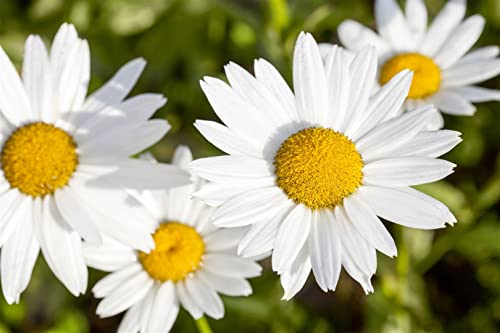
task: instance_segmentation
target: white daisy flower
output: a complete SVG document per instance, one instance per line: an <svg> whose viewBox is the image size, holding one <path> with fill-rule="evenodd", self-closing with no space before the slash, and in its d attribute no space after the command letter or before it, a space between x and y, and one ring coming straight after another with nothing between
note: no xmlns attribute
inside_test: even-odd
<svg viewBox="0 0 500 333"><path fill-rule="evenodd" d="M375 249L391 257L396 255L396 247L392 238L378 217L410 227L425 229L443 228L446 222L453 223L455 218L444 204L410 187L442 179L453 172L454 164L437 158L454 147L460 140L458 132L424 130L436 111L432 106L423 107L396 117L407 95L413 75L407 70L398 74L374 95L370 97L376 73L376 54L371 46L358 53L351 62L340 47L333 48L324 66L317 44L311 35L301 33L296 44L293 65L294 94L273 66L261 59L255 62L255 78L233 62L225 67L230 86L218 79L207 77L200 84L216 113L226 126L210 121L196 121L195 125L207 140L229 155L196 160L191 164L192 172L211 182L194 195L217 207L212 219L215 225L223 227L251 226L239 245L238 251L244 257L258 255L272 249L272 268L280 274L285 293L284 299L290 299L301 289L312 269L317 282L324 291L335 290L341 266L360 283L366 292L372 291L370 280L376 269Z"/></svg>
<svg viewBox="0 0 500 333"><path fill-rule="evenodd" d="M153 188L184 185L190 181L187 172L168 165L156 165L129 158L159 140L170 128L165 120L148 120L155 111L166 103L165 97L154 94L144 94L124 101L146 64L141 58L126 64L108 83L86 98L90 72L90 59L87 41L80 39L73 25L63 24L57 33L49 53L39 36L30 36L26 42L21 78L5 53L0 47L0 141L1 145L0 168L0 221L1 277L3 294L8 303L16 302L29 283L32 270L40 249L50 268L60 281L76 296L84 292L87 284L87 271L82 252L81 238L98 244L104 234L144 251L153 248L153 217L126 193L124 187L138 187ZM135 222L140 218L150 222L139 225Z"/></svg>
<svg viewBox="0 0 500 333"><path fill-rule="evenodd" d="M237 245L243 234L244 228L219 229L210 222L213 209L199 200L191 199L191 194L200 187L202 181L198 178L193 178L194 184L179 188L161 191L141 191L135 195L150 211L156 218L154 238L156 247L149 253L135 251L134 248L106 238L102 246L85 245L85 255L88 265L104 271L114 272L98 282L93 289L94 297L103 298L96 311L100 317L109 317L127 310L118 331L123 333L148 332L162 333L170 330L176 318L181 304L197 320L205 314L218 320L224 316L224 307L218 293L233 296L247 296L253 292L246 279L260 275L261 267L252 260L239 257L236 253ZM186 170L192 160L191 151L186 147L181 146L176 151L172 163Z"/></svg>
<svg viewBox="0 0 500 333"><path fill-rule="evenodd" d="M485 21L481 15L474 15L464 20L466 9L466 0L450 0L428 27L428 14L423 0L407 0L404 14L395 0L375 0L375 16L378 33L352 20L347 20L341 23L338 29L339 40L350 50L357 51L370 44L375 47L379 65L378 82L383 85L403 69L409 69L415 72L406 104L406 109L427 104L434 104L443 114L472 116L476 109L472 102L500 101L500 91L474 86L481 82L497 76L500 72L499 48L495 46L482 47L469 52L482 33ZM440 129L443 125L443 117L437 112L432 126Z"/></svg>

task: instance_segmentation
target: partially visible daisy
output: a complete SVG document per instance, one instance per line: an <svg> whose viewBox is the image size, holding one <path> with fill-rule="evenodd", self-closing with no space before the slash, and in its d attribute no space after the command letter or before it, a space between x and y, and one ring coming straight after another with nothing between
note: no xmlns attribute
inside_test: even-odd
<svg viewBox="0 0 500 333"><path fill-rule="evenodd" d="M497 76L500 72L499 48L495 46L482 47L469 52L482 33L485 21L481 15L474 15L464 20L466 9L466 0L450 0L428 27L428 14L423 0L407 0L404 15L395 0L375 0L375 16L378 33L352 20L347 20L340 24L338 31L339 37L344 46L353 51L358 51L368 45L375 46L379 68L377 77L380 84L385 84L403 69L410 69L415 73L406 103L406 109L427 104L434 104L443 113L453 115L473 115L476 109L472 102L500 101L500 91L474 86L481 82ZM437 113L432 126L439 128L443 126L443 117Z"/></svg>
<svg viewBox="0 0 500 333"><path fill-rule="evenodd" d="M144 60L136 59L122 67L110 81L86 98L90 72L90 59L87 41L80 39L73 25L63 24L57 33L49 53L39 36L30 36L26 42L21 78L5 53L0 47L0 219L1 281L4 297L8 303L16 302L29 283L33 267L40 249L51 270L73 295L79 295L87 289L87 271L82 251L82 239L98 244L105 235L147 252L154 246L152 236L154 218L126 192L125 188L153 188L184 185L189 182L188 174L180 169L164 164L152 164L128 157L152 145L166 134L170 126L163 120L148 120L166 101L162 95L144 94L125 100L145 66ZM145 220L143 224L136 224L137 219Z"/></svg>
<svg viewBox="0 0 500 333"><path fill-rule="evenodd" d="M251 294L252 290L246 278L258 276L262 268L252 260L238 257L235 250L245 228L221 229L216 227L210 222L213 209L199 200L191 198L191 193L200 187L201 179L193 178L194 184L175 189L160 191L143 191L136 193L137 198L147 207L156 219L154 236L155 246L149 253L135 251L133 247L106 239L102 246L86 245L84 254L89 265L101 270L113 272L98 282L93 289L94 296L102 299L97 308L97 314L102 317L109 317L127 311L117 332L130 333L159 333L168 332L174 323L181 305L189 312L194 319L199 319L205 314L218 320L224 316L224 307L218 293L233 296L246 296ZM176 150L173 160L174 165L186 169L192 158L190 150L182 146ZM144 221L135 221L140 224Z"/></svg>
<svg viewBox="0 0 500 333"><path fill-rule="evenodd" d="M264 60L257 60L254 65L255 77L231 62L225 69L230 85L214 78L206 77L200 83L215 112L226 126L210 121L196 121L195 125L205 138L229 155L199 159L191 164L192 171L210 182L194 195L217 207L212 219L215 225L223 227L251 226L239 244L238 252L245 257L258 256L272 249L272 268L280 274L285 293L284 299L290 299L301 289L312 269L318 285L325 291L335 289L342 265L367 293L373 290L370 280L377 267L375 249L391 257L397 252L394 241L378 217L413 228L428 229L440 228L457 220L444 204L410 187L442 179L453 172L454 164L435 158L452 149L460 140L458 131L425 131L436 111L431 105L397 116L410 88L412 73L403 70L371 97L372 89L375 80L377 59L374 49L369 47L360 52L351 60L341 48L334 47L323 65L318 46L311 35L302 33L296 43L293 64L293 93L276 69Z"/></svg>

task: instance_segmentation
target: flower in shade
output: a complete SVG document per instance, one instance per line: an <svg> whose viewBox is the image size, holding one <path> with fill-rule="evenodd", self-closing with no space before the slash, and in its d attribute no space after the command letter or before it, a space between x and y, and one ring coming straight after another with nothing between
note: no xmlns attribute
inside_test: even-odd
<svg viewBox="0 0 500 333"><path fill-rule="evenodd" d="M476 84L494 77L500 73L499 47L489 46L470 51L482 33L485 21L481 15L474 15L465 19L466 0L449 0L433 21L428 25L428 14L423 0L407 0L404 14L395 0L375 0L376 32L352 20L347 20L341 23L338 29L339 39L348 50L358 51L368 45L375 46L379 69L378 82L383 85L405 68L412 70L414 75L406 103L407 110L424 104L434 104L443 113L453 115L473 115L476 109L472 102L500 101L500 91L479 87ZM437 112L432 124L436 128L443 127L443 117Z"/></svg>
<svg viewBox="0 0 500 333"><path fill-rule="evenodd" d="M377 267L376 249L391 257L397 254L395 243L379 217L409 227L425 229L441 228L456 221L446 205L410 187L442 179L453 172L454 164L437 158L451 149L460 141L459 133L452 131L427 131L426 127L437 111L430 105L400 115L400 109L410 88L412 75L407 69L395 76L372 96L377 66L376 51L370 47L364 49L351 60L341 48L333 47L324 65L317 44L311 35L302 33L297 40L293 62L293 93L273 65L260 59L254 63L255 77L232 62L225 69L230 85L218 79L207 77L200 84L215 112L225 125L210 121L197 120L195 125L205 138L228 155L198 159L191 164L191 171L210 182L194 195L217 207L212 217L214 224L223 227L249 226L237 249L243 257L257 256L272 250L272 268L280 274L286 300L292 297L302 288L312 268L317 284L325 291L335 289L342 265L367 293L373 290L370 280Z"/></svg>
<svg viewBox="0 0 500 333"><path fill-rule="evenodd" d="M127 310L118 331L123 333L146 332L160 333L169 331L176 319L180 306L184 307L194 319L199 319L204 313L216 319L223 318L224 308L218 293L233 296L246 296L251 294L252 290L246 278L259 276L261 267L252 260L238 257L235 250L245 228L219 229L210 222L213 209L199 200L191 199L192 192L200 187L202 180L194 178L194 184L164 191L141 191L134 194L149 210L155 218L154 249L148 253L134 250L133 247L108 239L100 246L89 244L85 246L85 257L90 266L112 273L100 280L93 288L94 295L102 299L97 308L97 314L102 317L109 317ZM190 149L181 146L177 149L172 163L185 169L192 160ZM151 221L135 221L140 225Z"/></svg>
<svg viewBox="0 0 500 333"><path fill-rule="evenodd" d="M136 224L136 219L153 220L149 213L125 191L125 187L151 188L184 185L189 182L188 173L170 165L152 164L129 158L159 140L170 128L165 120L149 120L150 116L166 102L162 95L144 94L125 100L146 64L140 58L127 63L108 83L86 98L90 72L90 60L88 42L79 38L73 25L62 24L48 52L39 36L29 36L26 42L21 78L4 51L0 47L0 217L1 277L3 294L8 303L18 302L20 295L28 285L34 265L40 249L50 269L72 294L78 295L86 290L87 272L82 250L82 238L90 242L100 243L104 234L146 252L153 247L152 230L149 224Z"/></svg>

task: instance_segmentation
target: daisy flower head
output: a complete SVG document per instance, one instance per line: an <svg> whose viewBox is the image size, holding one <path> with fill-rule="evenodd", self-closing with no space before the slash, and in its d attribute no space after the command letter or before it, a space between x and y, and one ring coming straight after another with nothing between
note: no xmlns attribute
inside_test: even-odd
<svg viewBox="0 0 500 333"><path fill-rule="evenodd" d="M233 296L246 296L251 294L252 290L246 279L260 275L261 267L252 260L239 257L236 253L237 244L243 234L244 228L221 229L210 223L213 209L199 200L191 198L191 193L200 187L202 180L198 178L193 178L193 184L174 189L136 192L136 197L148 208L155 218L154 248L149 253L135 250L131 247L107 238L101 246L85 244L85 257L90 266L112 273L101 280L94 286L93 292L96 297L103 298L97 308L97 314L102 317L109 317L127 310L118 331L123 333L148 332L160 333L169 331L174 323L181 306L190 313L193 318L198 319L204 314L216 319L223 318L224 308L218 293ZM186 170L192 160L191 151L186 147L181 146L176 151L172 163Z"/></svg>
<svg viewBox="0 0 500 333"><path fill-rule="evenodd" d="M375 46L378 62L378 84L385 84L403 69L409 69L415 72L405 107L409 109L426 104L433 104L443 113L453 115L472 116L476 110L473 102L500 101L500 91L475 86L476 84L494 77L500 73L499 47L489 46L470 51L481 35L485 24L484 18L480 15L474 15L465 19L466 0L449 0L432 22L428 25L428 14L423 0L407 0L404 14L395 0L375 0L376 32L352 20L347 20L341 23L338 29L339 39L348 50L358 51L368 45ZM437 112L432 124L436 128L443 127L443 117Z"/></svg>
<svg viewBox="0 0 500 333"><path fill-rule="evenodd" d="M446 221L452 224L456 220L444 204L410 187L442 179L453 172L454 164L437 158L454 147L460 140L458 131L425 131L436 111L432 106L422 107L408 113L398 114L411 85L412 74L407 69L395 76L375 94L371 95L376 73L376 53L372 47L365 48L351 59L341 47L333 47L324 65L317 44L310 34L301 33L296 43L293 62L293 93L275 67L261 59L254 62L255 77L237 65L231 63L224 68L230 85L208 76L200 83L215 112L226 126L210 121L197 120L195 125L205 138L228 155L195 160L190 166L193 172L210 182L194 195L217 207L212 219L215 225L225 227L250 226L237 248L243 257L257 256L272 250L272 268L280 274L286 300L292 298L302 287L312 269L318 285L325 291L335 290L341 266L368 291L372 291L370 280L376 269L375 249L391 257L396 255L396 247L392 238L378 217L410 227L428 229L444 227Z"/></svg>
<svg viewBox="0 0 500 333"><path fill-rule="evenodd" d="M137 218L154 220L150 213L126 192L124 188L180 186L190 182L186 171L164 164L153 165L128 157L148 147L160 139L170 128L165 120L149 120L150 116L167 101L162 95L144 94L125 100L146 64L142 59L133 60L118 71L112 79L86 98L90 72L90 56L87 41L79 38L73 25L63 24L57 33L49 52L39 36L29 36L26 42L21 78L4 51L0 48L0 178L0 223L1 277L3 294L8 303L18 302L20 295L27 286L40 249L50 269L72 294L77 296L86 290L87 272L82 250L82 238L90 242L100 242L104 234L146 251L153 247L152 230L145 225L136 225Z"/></svg>

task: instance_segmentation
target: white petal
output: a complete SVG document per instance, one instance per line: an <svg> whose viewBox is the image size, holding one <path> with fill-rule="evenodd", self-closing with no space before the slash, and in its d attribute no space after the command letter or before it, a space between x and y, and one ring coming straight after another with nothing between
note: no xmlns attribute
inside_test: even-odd
<svg viewBox="0 0 500 333"><path fill-rule="evenodd" d="M186 284L189 279L189 276L186 280L177 282L175 286L178 298L184 309L189 312L189 313L195 320L200 318L204 314L197 304L196 299L196 295L191 295L187 289Z"/></svg>
<svg viewBox="0 0 500 333"><path fill-rule="evenodd" d="M137 261L137 253L129 247L108 237L105 237L103 244L95 245L87 243L83 243L83 248L85 260L87 265L96 269L109 272L118 270Z"/></svg>
<svg viewBox="0 0 500 333"><path fill-rule="evenodd" d="M449 68L452 65L464 55L478 40L484 28L485 21L483 17L479 15L474 15L463 21L453 32L434 57L434 61L443 69Z"/></svg>
<svg viewBox="0 0 500 333"><path fill-rule="evenodd" d="M309 237L308 246L310 253L312 269L317 282L321 289L325 292L329 290L335 290L340 275L342 254L341 249L341 241L337 224L329 210L313 211L313 220L311 226L311 231Z"/></svg>
<svg viewBox="0 0 500 333"><path fill-rule="evenodd" d="M367 185L376 185L392 187L398 187L418 185L436 181L444 178L453 172L453 168L457 165L447 161L438 159L421 157L405 157L401 158L387 159L372 162L364 166L363 171L364 176L363 183Z"/></svg>
<svg viewBox="0 0 500 333"><path fill-rule="evenodd" d="M25 204L17 210L12 218L11 223L15 223L16 227L14 231L2 248L1 263L1 270L2 290L7 303L11 304L15 302L19 302L19 296L26 288L30 280L34 265L38 256L40 248L32 229L33 219L33 201L31 197L24 198Z"/></svg>
<svg viewBox="0 0 500 333"><path fill-rule="evenodd" d="M42 221L35 221L34 223L41 249L44 257L52 271L73 295L77 296L84 293L86 289L88 275L83 255L81 240L80 236L67 225L57 208L54 199L50 196L45 196L43 202L43 207L41 207L41 201L35 200L34 209L40 209L42 212Z"/></svg>
<svg viewBox="0 0 500 333"><path fill-rule="evenodd" d="M419 50L424 54L433 57L445 42L451 33L461 21L465 15L466 7L466 0L449 0L433 21L426 33Z"/></svg>
<svg viewBox="0 0 500 333"><path fill-rule="evenodd" d="M22 194L16 189L11 189L13 190L9 190L0 196L0 246L5 244L14 231L16 227L16 222L12 218L18 210L26 204L25 200L26 196Z"/></svg>
<svg viewBox="0 0 500 333"><path fill-rule="evenodd" d="M342 260L342 264L345 269L349 275L359 283L362 287L365 293L368 294L374 291L373 287L371 283L371 278L372 274L367 274L361 270L354 259L345 251Z"/></svg>
<svg viewBox="0 0 500 333"><path fill-rule="evenodd" d="M85 183L88 187L114 188L149 189L164 189L190 184L190 175L185 171L173 165L161 163L150 163L152 162L130 158L114 162L113 168L118 168L109 173L95 175ZM81 165L80 168L81 170L88 165Z"/></svg>
<svg viewBox="0 0 500 333"><path fill-rule="evenodd" d="M492 78L500 74L500 59L489 59L485 60L479 60L462 64L456 64L442 73L442 88L461 86L475 84Z"/></svg>
<svg viewBox="0 0 500 333"><path fill-rule="evenodd" d="M227 229L220 229L204 237L205 248L207 253L225 251L231 249L235 249L243 235L245 231L245 228L229 228Z"/></svg>
<svg viewBox="0 0 500 333"><path fill-rule="evenodd" d="M130 98L124 101L117 107L124 112L131 123L145 121L151 117L156 111L165 105L167 101L166 97L161 94L145 93Z"/></svg>
<svg viewBox="0 0 500 333"><path fill-rule="evenodd" d="M399 157L408 156L431 157L438 157L446 153L452 149L463 140L460 137L461 133L459 132L448 130L441 130L439 131L423 131L419 133L408 142L387 153L386 156Z"/></svg>
<svg viewBox="0 0 500 333"><path fill-rule="evenodd" d="M366 203L361 200L360 196L356 193L344 199L344 207L351 222L361 235L373 246L381 252L390 257L393 257L397 255L397 250L393 239L385 227L375 214Z"/></svg>
<svg viewBox="0 0 500 333"><path fill-rule="evenodd" d="M248 258L262 255L273 249L280 225L288 215L295 205L296 204L290 203L285 204L281 210L276 213L276 215L269 220L262 221L252 224L242 239L240 240L238 248L238 255Z"/></svg>
<svg viewBox="0 0 500 333"><path fill-rule="evenodd" d="M109 295L120 286L133 277L143 271L142 265L138 263L134 263L125 267L106 276L97 282L92 289L92 292L96 298L103 298Z"/></svg>
<svg viewBox="0 0 500 333"><path fill-rule="evenodd" d="M365 162L385 156L386 153L399 146L404 144L409 141L418 133L425 128L428 123L432 118L434 112L437 112L434 106L427 106L408 112L406 112L402 115L389 120L377 126L355 142L357 150L359 151Z"/></svg>
<svg viewBox="0 0 500 333"><path fill-rule="evenodd" d="M351 78L349 74L349 66L346 59L344 50L334 45L326 61L325 67L327 83L329 90L329 109L328 107L329 114L327 123L334 129L340 131L345 127L345 123L348 118L348 107L350 91L350 82Z"/></svg>
<svg viewBox="0 0 500 333"><path fill-rule="evenodd" d="M38 119L46 121L53 121L52 113L54 113L55 101L53 94L54 92L54 82L52 74L52 69L50 64L47 50L40 37L31 35L26 41L24 55L22 74L23 82L31 105L32 115L33 119Z"/></svg>
<svg viewBox="0 0 500 333"><path fill-rule="evenodd" d="M342 242L342 258L348 257L355 261L357 267L365 274L369 276L373 275L375 273L377 266L376 249L366 241L358 231L347 215L344 206L339 206L335 208L334 215L336 223L338 226L337 230L340 234L340 238Z"/></svg>
<svg viewBox="0 0 500 333"><path fill-rule="evenodd" d="M459 95L465 99L471 102L483 102L496 101L500 101L500 90L495 89L491 89L473 86L463 86L461 87L457 87L449 88L448 91L455 93Z"/></svg>
<svg viewBox="0 0 500 333"><path fill-rule="evenodd" d="M408 70L403 70L392 78L389 82L382 86L375 94L370 97L368 104L364 113L364 117L361 119L357 129L351 136L353 141L357 140L368 131L379 124L394 117L399 113L404 102L408 94L411 84L413 76L412 72Z"/></svg>
<svg viewBox="0 0 500 333"><path fill-rule="evenodd" d="M70 52L79 42L78 34L73 24L63 23L58 30L54 38L50 51L50 59L55 72L59 74L62 70L62 66L67 62L67 57Z"/></svg>
<svg viewBox="0 0 500 333"><path fill-rule="evenodd" d="M476 107L469 102L465 97L455 92L449 91L440 91L429 99L440 110L444 113L454 115L471 116L476 112Z"/></svg>
<svg viewBox="0 0 500 333"><path fill-rule="evenodd" d="M57 96L58 108L62 115L67 112L80 109L86 96L90 75L90 53L87 41L83 40L79 40L72 45L68 45L67 49L64 50L64 53L57 63L51 58L54 70L54 80Z"/></svg>
<svg viewBox="0 0 500 333"><path fill-rule="evenodd" d="M275 129L275 127L257 110L249 103L240 96L229 86L221 80L205 76L204 81L200 81L200 85L208 100L217 115L224 123L229 128L236 134L240 136L251 144L261 148L269 140Z"/></svg>
<svg viewBox="0 0 500 333"><path fill-rule="evenodd" d="M309 256L309 252L308 247L306 242L300 250L297 256L293 262L289 270L285 271L280 275L280 279L282 286L284 290L284 294L281 300L289 300L297 294L301 290L305 283L308 277L311 270L311 262Z"/></svg>
<svg viewBox="0 0 500 333"><path fill-rule="evenodd" d="M249 278L259 276L262 269L259 265L251 260L238 257L239 256L220 253L214 253L210 254L206 254L203 258L203 269L218 275L237 278Z"/></svg>
<svg viewBox="0 0 500 333"><path fill-rule="evenodd" d="M153 286L154 281L145 271L141 271L135 274L118 286L99 303L96 310L96 314L103 318L112 316L122 312L133 306L135 304L143 299Z"/></svg>
<svg viewBox="0 0 500 333"><path fill-rule="evenodd" d="M424 229L431 229L444 228L447 216L443 214L435 206L419 198L398 189L367 186L362 186L358 192L359 197L379 216L389 221L413 228Z"/></svg>
<svg viewBox="0 0 500 333"><path fill-rule="evenodd" d="M299 120L296 108L295 99L294 95L287 83L273 65L264 59L257 59L254 64L255 75L258 81L267 88L281 106L288 114L291 120Z"/></svg>
<svg viewBox="0 0 500 333"><path fill-rule="evenodd" d="M14 126L18 126L32 119L32 112L30 107L29 100L17 71L1 46L0 49L0 73L2 73L2 78L0 81L0 110L7 120Z"/></svg>
<svg viewBox="0 0 500 333"><path fill-rule="evenodd" d="M155 285L145 297L142 302L141 306L140 323L140 327L139 331L142 332L147 332L148 326L150 322L150 314L152 313L155 300L155 299L157 295L158 285Z"/></svg>
<svg viewBox="0 0 500 333"><path fill-rule="evenodd" d="M275 177L272 171L272 167L266 160L240 156L215 156L196 160L191 163L190 170L195 174L210 181L217 182L223 182L228 180L228 177L250 179L270 177Z"/></svg>
<svg viewBox="0 0 500 333"><path fill-rule="evenodd" d="M342 44L347 48L354 51L359 51L368 45L374 46L379 56L387 52L390 46L378 35L372 30L353 20L347 19L338 26L337 31L339 38Z"/></svg>
<svg viewBox="0 0 500 333"><path fill-rule="evenodd" d="M280 227L276 241L272 257L272 269L280 274L287 270L289 270L293 262L298 255L303 245L308 238L311 225L311 210L307 207L300 204L295 207L286 218Z"/></svg>
<svg viewBox="0 0 500 333"><path fill-rule="evenodd" d="M231 62L224 67L226 75L232 87L236 92L256 109L260 111L268 120L278 127L290 122L291 118L288 111L282 107L282 106L264 85L240 66Z"/></svg>
<svg viewBox="0 0 500 333"><path fill-rule="evenodd" d="M92 243L101 243L102 241L100 233L93 222L86 206L81 201L78 195L70 185L62 189L58 190L54 193L55 201L58 209L62 216L72 229L78 233L85 240Z"/></svg>
<svg viewBox="0 0 500 333"><path fill-rule="evenodd" d="M145 60L140 57L129 62L120 68L114 76L104 85L87 98L82 108L83 110L87 110L91 112L100 110L107 105L112 105L120 102L129 94L142 72L146 64Z"/></svg>
<svg viewBox="0 0 500 333"><path fill-rule="evenodd" d="M149 317L147 329L143 329L144 332L156 332L160 333L165 332L169 332L174 323L179 311L179 303L176 296L174 284L169 281L160 285L156 293Z"/></svg>
<svg viewBox="0 0 500 333"><path fill-rule="evenodd" d="M402 12L401 9L395 0L375 0L375 15L378 32L385 40L389 42L396 51L407 51L415 49L416 45L413 44L411 36L410 29Z"/></svg>
<svg viewBox="0 0 500 333"><path fill-rule="evenodd" d="M224 152L231 155L256 157L257 158L262 157L262 151L258 149L255 145L234 134L232 130L221 124L212 121L196 120L194 125L203 136L207 140L215 146Z"/></svg>
<svg viewBox="0 0 500 333"><path fill-rule="evenodd" d="M473 50L465 55L460 59L457 61L456 65L468 63L473 62L475 62L479 60L485 60L495 58L500 54L500 47L496 46L484 46L486 47L481 47Z"/></svg>
<svg viewBox="0 0 500 333"><path fill-rule="evenodd" d="M269 177L266 184L264 184L250 180L245 181L239 180L235 182L217 183L208 183L203 185L201 189L194 193L193 192L193 197L201 199L209 206L219 206L231 198L236 196L244 192L251 191L262 187L275 185L275 181L273 177Z"/></svg>
<svg viewBox="0 0 500 333"><path fill-rule="evenodd" d="M118 328L117 333L137 333L140 328L140 318L141 308L142 302L137 303L128 310L122 319Z"/></svg>
<svg viewBox="0 0 500 333"><path fill-rule="evenodd" d="M230 296L247 296L252 293L252 289L250 283L242 278L237 278L224 276L213 273L204 270L200 270L195 274L202 280L213 289L222 294Z"/></svg>
<svg viewBox="0 0 500 333"><path fill-rule="evenodd" d="M419 42L426 30L427 26L428 15L427 10L425 4L423 0L406 0L405 14L411 33L414 37L414 42Z"/></svg>
<svg viewBox="0 0 500 333"><path fill-rule="evenodd" d="M238 227L254 223L263 220L269 220L276 212L280 210L286 199L281 190L277 187L268 187L270 188L259 189L244 193L230 199L219 207L212 216L212 220L216 226L227 227Z"/></svg>
<svg viewBox="0 0 500 333"><path fill-rule="evenodd" d="M311 125L324 123L328 104L328 93L326 87L326 78L323 64L317 43L311 35L307 33L301 33L297 40L294 52L293 67L293 79L297 110L302 121Z"/></svg>
<svg viewBox="0 0 500 333"><path fill-rule="evenodd" d="M377 58L373 47L367 47L357 54L350 66L351 76L350 95L347 109L348 115L343 131L346 136L351 137L356 131L360 124L360 120L364 118L366 114L366 109L370 95L371 96L377 70Z"/></svg>
<svg viewBox="0 0 500 333"><path fill-rule="evenodd" d="M79 185L78 191L84 203L90 207L88 211L97 227L102 233L131 247L132 248L147 252L154 247L154 243L150 234L155 230L157 220L147 211L145 207L123 190L86 187Z"/></svg>
<svg viewBox="0 0 500 333"><path fill-rule="evenodd" d="M86 141L81 143L78 148L79 152L83 156L85 163L90 163L94 161L112 160L131 156L149 147L161 139L171 127L165 120L156 119L145 122L131 125L112 128L105 132L95 136Z"/></svg>
<svg viewBox="0 0 500 333"><path fill-rule="evenodd" d="M192 277L185 280L186 287L190 294L194 296L198 307L205 313L211 317L215 319L219 319L223 317L224 313L224 309L223 304L220 298L214 290L209 287L201 280L200 280L196 275Z"/></svg>

